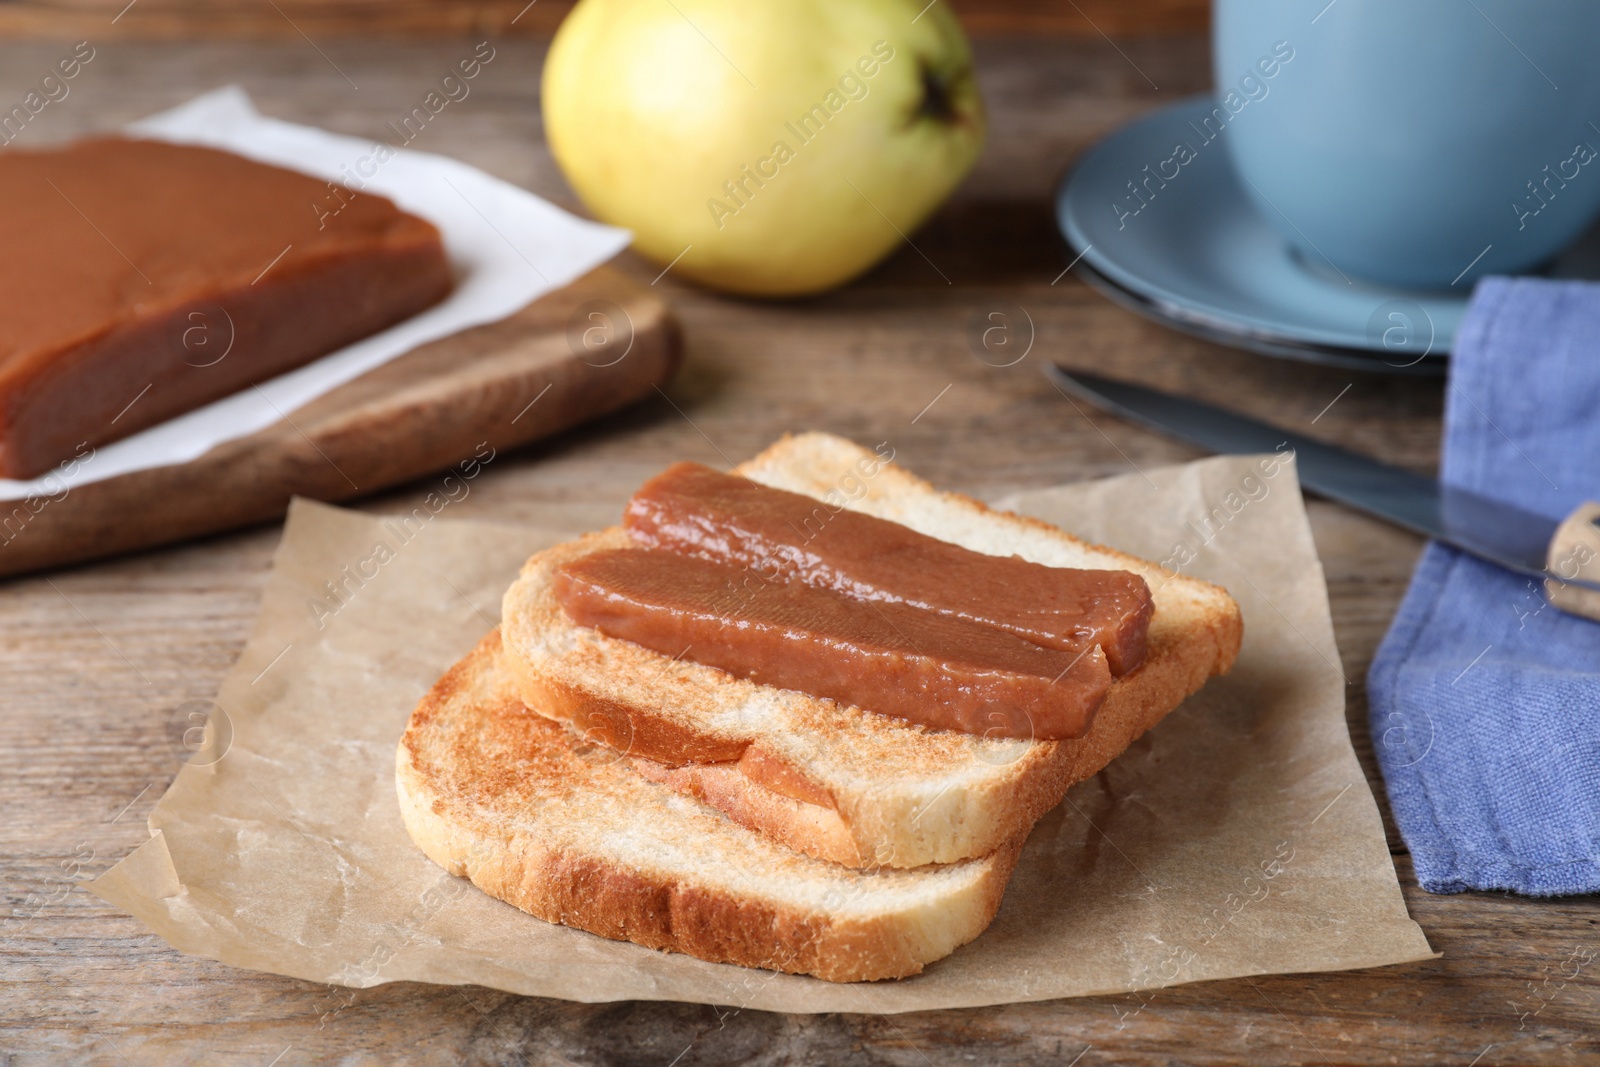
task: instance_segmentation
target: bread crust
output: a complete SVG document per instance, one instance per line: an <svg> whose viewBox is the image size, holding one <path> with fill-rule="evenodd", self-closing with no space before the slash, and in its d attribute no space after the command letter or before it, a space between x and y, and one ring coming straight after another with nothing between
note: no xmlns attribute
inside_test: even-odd
<svg viewBox="0 0 1600 1067"><path fill-rule="evenodd" d="M396 750L396 782L401 814L414 843L439 866L533 916L604 936L726 963L804 974L839 982L907 977L973 939L993 920L1022 845L1020 836L983 859L917 871L855 871L798 855L651 781L552 720L529 714L501 666L501 638L498 629L443 676L416 707ZM647 836L648 847L628 849L629 834Z"/></svg>
<svg viewBox="0 0 1600 1067"><path fill-rule="evenodd" d="M1081 540L1037 520L992 509L971 498L942 491L849 442L823 433L784 438L738 469L748 477L823 499L853 471L866 492L839 502L981 550L1051 555L1058 565L1116 567L1138 572L1149 580L1156 599L1145 664L1115 681L1086 736L1069 741L1018 742L1013 750L736 678L714 668L681 661L572 625L550 593L550 574L569 558L631 543L618 527L534 555L505 597L506 666L528 708L571 723L595 741L659 766L655 779L718 808L735 820L809 855L847 865L914 867L985 855L1025 832L1077 782L1098 772L1214 675L1231 669L1243 635L1239 609L1224 589L1203 581L1164 574L1156 564ZM879 757L853 759L851 745Z"/></svg>

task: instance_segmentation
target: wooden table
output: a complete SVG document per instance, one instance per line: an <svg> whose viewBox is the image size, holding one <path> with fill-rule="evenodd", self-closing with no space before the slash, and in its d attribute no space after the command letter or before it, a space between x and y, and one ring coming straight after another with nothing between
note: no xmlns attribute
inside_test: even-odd
<svg viewBox="0 0 1600 1067"><path fill-rule="evenodd" d="M185 958L80 887L146 838L143 819L174 774L184 702L209 697L247 637L278 531L275 526L4 585L0 594L0 643L5 705L0 723L3 883L8 913L0 925L0 1063L523 1063L1163 1063L1582 1063L1600 1056L1600 984L1593 966L1566 980L1574 954L1600 949L1600 913L1593 898L1540 903L1492 893L1437 898L1419 890L1393 827L1389 834L1408 903L1443 960L1360 972L1217 982L1124 996L887 1017L841 1015L798 1017L662 1003L579 1005L481 990L394 984L356 993ZM1184 37L1121 42L1126 58L1102 40L980 40L977 48L994 126L990 146L973 179L909 249L854 286L824 298L780 305L731 301L661 280L686 328L688 363L664 397L493 465L453 515L587 526L611 521L631 487L669 458L743 457L785 430L825 428L871 443L890 439L908 466L944 485L984 496L1193 459L1194 451L1064 402L1038 372L1052 358L1185 390L1425 472L1435 465L1442 394L1438 382L1364 377L1261 359L1188 339L1132 317L1061 273L1047 199L1063 169L1095 138L1149 107L1208 85L1205 41ZM267 113L369 136L418 97L470 44L331 42L270 44L105 42L70 94L35 118L22 143L42 143L116 125L228 81L241 81ZM1349 687L1349 727L1380 800L1361 680L1407 581L1420 541L1324 502L1310 501ZM451 154L566 203L571 200L541 141L536 91L542 44L509 41L469 98L428 128L417 147ZM973 325L990 311L1024 307L1038 331L1029 358L1002 370L974 358ZM0 101L19 99L66 46L0 45ZM428 481L360 505L375 511L410 509L428 489ZM621 268L647 282L660 268L624 256Z"/></svg>

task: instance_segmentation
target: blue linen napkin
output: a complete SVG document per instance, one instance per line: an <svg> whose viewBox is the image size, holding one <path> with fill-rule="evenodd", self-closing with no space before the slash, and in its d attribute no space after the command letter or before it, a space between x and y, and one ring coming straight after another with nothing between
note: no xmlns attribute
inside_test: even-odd
<svg viewBox="0 0 1600 1067"><path fill-rule="evenodd" d="M1600 624L1568 615L1547 604L1541 585L1434 542L1426 548L1402 606L1369 671L1370 727L1396 821L1414 860L1419 884L1433 893L1502 889L1536 896L1600 892ZM1600 284L1488 277L1478 285L1451 354L1441 480L1559 519L1585 500L1600 499Z"/></svg>

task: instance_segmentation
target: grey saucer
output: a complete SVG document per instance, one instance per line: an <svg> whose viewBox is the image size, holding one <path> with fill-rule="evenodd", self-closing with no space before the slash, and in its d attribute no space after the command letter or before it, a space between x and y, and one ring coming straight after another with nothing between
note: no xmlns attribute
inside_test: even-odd
<svg viewBox="0 0 1600 1067"><path fill-rule="evenodd" d="M1166 305L1159 299L1145 296L1118 284L1088 265L1086 257L1073 267L1073 273L1115 304L1176 330L1222 345L1272 357L1359 371L1437 377L1445 372L1447 360L1443 354L1433 351L1420 359L1402 354L1317 344L1245 332L1195 318L1184 309ZM1078 254L1070 251L1069 258Z"/></svg>
<svg viewBox="0 0 1600 1067"><path fill-rule="evenodd" d="M1119 304L1185 332L1266 355L1386 373L1441 374L1469 295L1468 291L1419 292L1374 285L1341 275L1331 264L1309 264L1280 240L1246 197L1222 140L1227 130L1206 137L1199 120L1214 104L1208 94L1159 109L1120 129L1088 151L1060 187L1056 205L1059 228L1085 279ZM1185 163L1174 162L1179 144L1190 147Z"/></svg>

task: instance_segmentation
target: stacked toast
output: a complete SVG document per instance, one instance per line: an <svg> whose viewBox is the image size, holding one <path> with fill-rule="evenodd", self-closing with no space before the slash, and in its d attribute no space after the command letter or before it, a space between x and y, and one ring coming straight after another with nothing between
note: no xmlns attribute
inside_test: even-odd
<svg viewBox="0 0 1600 1067"><path fill-rule="evenodd" d="M1072 739L1048 740L937 729L833 700L766 684L577 625L564 610L556 589L563 566L630 543L618 527L535 554L505 596L501 626L443 676L417 707L397 750L397 786L406 827L422 851L447 870L541 919L704 959L845 981L907 977L978 936L994 917L1029 830L1076 782L1096 773L1235 658L1242 634L1238 607L1225 590L957 495L938 491L877 454L827 434L785 437L735 472L752 481L884 519L975 552L1065 568L1130 571L1147 581L1153 603L1142 664L1113 679L1085 733Z"/></svg>

